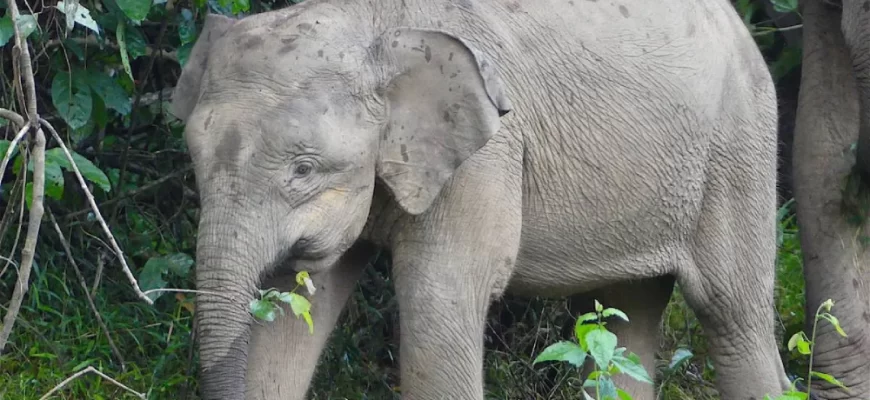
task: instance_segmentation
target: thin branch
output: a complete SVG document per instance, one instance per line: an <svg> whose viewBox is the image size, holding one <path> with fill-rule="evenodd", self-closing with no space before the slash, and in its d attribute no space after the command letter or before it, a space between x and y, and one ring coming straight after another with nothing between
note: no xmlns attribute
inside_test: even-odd
<svg viewBox="0 0 870 400"><path fill-rule="evenodd" d="M124 359L111 336L107 327L95 305L93 298L88 290L86 282L73 256L68 242L62 232L52 212L48 210L49 217L65 251L68 261L72 266L82 288L88 301L89 306L96 317L97 321L104 333L110 347L115 356L119 361L122 371L126 372L126 364Z"/></svg>
<svg viewBox="0 0 870 400"><path fill-rule="evenodd" d="M71 154L60 136L51 124L40 118L40 123L53 134L52 135L57 142L67 158L94 213L104 232L109 240L116 255L122 266L124 272L133 287L134 292L149 305L153 305L153 301L142 292L126 261L124 254L111 231L105 221L94 199L93 195L89 189Z"/></svg>
<svg viewBox="0 0 870 400"><path fill-rule="evenodd" d="M22 174L19 180L21 184L19 187L21 191L18 215L18 220L16 232L10 253L10 259L13 257L17 249L23 224L23 220L25 205L25 196L24 189L27 178L27 171L25 167L22 172ZM6 270L10 264L5 262L3 269L0 272L0 279L4 275ZM24 162L25 166L29 161L26 153L25 152ZM5 231L1 232L5 236ZM10 197L12 200L14 197ZM18 267L16 264L16 270ZM14 206L10 208L14 208Z"/></svg>
<svg viewBox="0 0 870 400"><path fill-rule="evenodd" d="M11 158L12 153L19 143L24 137L31 127L31 126L23 123L23 126L13 139L10 144L0 163L0 182L2 182L7 165Z"/></svg>
<svg viewBox="0 0 870 400"><path fill-rule="evenodd" d="M84 46L97 46L101 47L105 46L114 49L119 49L118 44L108 41L101 43L97 38L92 35L88 35L87 37L81 38L70 38L65 40L71 41ZM176 51L162 51L149 46L145 47L145 56L157 56L178 62L178 59ZM53 47L62 46L64 40L54 39L45 43L45 49Z"/></svg>
<svg viewBox="0 0 870 400"><path fill-rule="evenodd" d="M8 310L4 317L2 331L0 331L0 354L2 354L11 332L28 286L29 277L34 258L37 240L43 214L43 199L45 175L45 138L42 129L37 129L34 146L31 150L34 163L34 169L32 198L30 209L27 233L22 251L21 265L18 272L18 276ZM11 0L10 5L15 3Z"/></svg>
<svg viewBox="0 0 870 400"><path fill-rule="evenodd" d="M32 199L29 216L27 233L25 239L18 276L8 309L4 317L2 331L0 331L0 353L2 355L12 330L29 283L29 277L33 262L43 211L43 201L45 177L45 136L38 123L39 119L37 112L36 96L33 72L28 45L17 24L20 15L16 0L7 0L8 11L12 24L16 44L13 48L13 64L15 72L15 81L21 85L26 112L27 122L26 126L36 132L30 152L34 165L34 172L32 188Z"/></svg>
<svg viewBox="0 0 870 400"><path fill-rule="evenodd" d="M19 127L23 127L25 125L25 121L23 117L19 114L13 111L4 108L0 108L0 118L3 118L9 120L14 124Z"/></svg>
<svg viewBox="0 0 870 400"><path fill-rule="evenodd" d="M92 366L88 366L88 367L74 374L63 381L53 388L38 400L45 400L72 381L88 373L93 373L100 376L115 385L135 395L139 398L145 400L147 399L146 395L136 391L119 382L96 369Z"/></svg>
<svg viewBox="0 0 870 400"><path fill-rule="evenodd" d="M100 284L102 276L104 270L105 258L105 252L100 250L97 260L97 266L94 279L91 290L91 295L95 296Z"/></svg>
<svg viewBox="0 0 870 400"><path fill-rule="evenodd" d="M13 22L13 26L15 34L15 45L12 51L18 55L18 61L16 64L20 69L20 75L15 80L19 82L23 80L23 91L25 102L24 106L26 111L26 115L28 122L36 128L36 121L38 121L36 92L34 75L32 67L32 62L26 38L22 36L17 23ZM17 4L12 0L7 0L8 7L8 11L12 21L18 21L20 16Z"/></svg>
<svg viewBox="0 0 870 400"><path fill-rule="evenodd" d="M237 300L236 298L228 294L219 292L201 290L189 289L163 288L157 288L155 289L151 289L144 292L146 295L154 293L173 292L182 293L205 294L221 297L232 300Z"/></svg>
<svg viewBox="0 0 870 400"><path fill-rule="evenodd" d="M187 173L193 168L188 166L151 182L136 189L121 194L110 200L101 203L99 206L103 207L126 199L135 197L156 187L159 186L168 181L174 179ZM67 214L64 218L67 219L73 218L87 213L91 211L91 209L84 209Z"/></svg>

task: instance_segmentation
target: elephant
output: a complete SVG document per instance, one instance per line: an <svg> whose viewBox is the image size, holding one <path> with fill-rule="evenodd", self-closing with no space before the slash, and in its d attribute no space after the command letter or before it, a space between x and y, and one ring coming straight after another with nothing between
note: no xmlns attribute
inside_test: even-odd
<svg viewBox="0 0 870 400"><path fill-rule="evenodd" d="M209 14L171 97L171 113L185 123L185 138L194 167L201 207L196 255L197 325L202 399L304 399L321 352L360 273L376 251L389 251L399 313L401 394L404 399L484 399L483 352L484 320L491 302L503 294L559 297L588 295L621 308L632 320L608 325L653 377L660 319L676 282L704 326L717 372L717 386L724 399L756 399L781 393L789 386L775 338L774 265L776 254L776 102L772 78L749 32L727 0L596 1L592 0L312 0L239 19ZM301 320L289 316L265 324L254 320L247 306L262 288L293 289L298 271L308 271L317 289L311 297L314 332ZM653 385L617 380L635 399L654 399Z"/></svg>
<svg viewBox="0 0 870 400"><path fill-rule="evenodd" d="M847 336L839 335L833 326L824 321L819 323L813 351L813 370L834 376L849 388L848 392L817 378L813 382L813 393L821 399L870 399L870 270L870 254L861 238L870 237L870 228L867 223L857 227L847 219L852 216L849 205L856 197L866 205L870 198L870 164L866 164L870 156L870 1L843 0L840 5L822 0L806 0L801 3L803 22L803 61L793 148L794 193L804 264L807 333L812 329L813 316L819 306L828 299L834 300L835 306L831 311L839 320ZM844 190L844 181L852 182L852 190Z"/></svg>

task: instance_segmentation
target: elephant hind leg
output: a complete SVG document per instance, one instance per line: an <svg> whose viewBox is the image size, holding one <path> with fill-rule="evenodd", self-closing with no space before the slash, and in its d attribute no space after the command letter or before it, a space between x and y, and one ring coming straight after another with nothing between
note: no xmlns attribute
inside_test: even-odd
<svg viewBox="0 0 870 400"><path fill-rule="evenodd" d="M717 385L722 399L761 399L767 394L777 396L788 384L775 338L774 284L776 248L774 167L756 163L752 166L761 170L769 169L769 176L748 175L740 178L741 170L713 163L707 183L707 189L697 227L691 240L691 257L678 272L678 280L688 303L698 316L711 345L711 351L717 372Z"/></svg>
<svg viewBox="0 0 870 400"><path fill-rule="evenodd" d="M608 329L617 335L619 347L626 347L628 352L633 352L639 356L649 376L654 379L656 356L660 346L661 333L660 326L661 318L672 294L675 280L672 275L615 284L580 295L571 296L571 311L576 316L594 310L594 300L598 300L602 305L619 309L626 313L630 322L626 323L616 318L608 319ZM614 378L615 385L630 394L634 400L656 400L655 386L637 381L621 373ZM587 362L584 371L584 377L593 370L591 362Z"/></svg>

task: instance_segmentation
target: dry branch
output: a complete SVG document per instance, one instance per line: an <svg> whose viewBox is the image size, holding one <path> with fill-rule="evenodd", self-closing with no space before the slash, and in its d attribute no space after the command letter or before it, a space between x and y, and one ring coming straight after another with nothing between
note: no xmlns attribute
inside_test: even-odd
<svg viewBox="0 0 870 400"><path fill-rule="evenodd" d="M104 219L96 204L95 200L75 162L70 152L57 132L52 125L43 119L40 119L40 123L49 131L57 142L67 158L92 209L96 218L100 224L122 266L123 271L130 282L136 295L152 306L154 302L142 292L126 261L124 254Z"/></svg>
<svg viewBox="0 0 870 400"><path fill-rule="evenodd" d="M38 400L45 400L49 398L49 396L59 390L72 381L87 373L93 373L98 375L115 385L135 395L139 398L144 400L146 399L146 395L132 389L112 378L103 373L91 366L90 366L72 375L53 388Z"/></svg>
<svg viewBox="0 0 870 400"><path fill-rule="evenodd" d="M25 121L23 117L19 114L13 111L2 108L0 108L0 117L11 121L15 125L20 128L25 125Z"/></svg>
<svg viewBox="0 0 870 400"><path fill-rule="evenodd" d="M30 151L34 166L32 194L27 233L22 251L21 262L16 283L7 312L4 317L2 331L0 331L0 354L2 354L12 330L29 283L29 275L32 267L43 211L43 201L45 172L45 136L38 123L39 119L37 112L36 95L32 65L28 46L18 27L19 13L17 2L13 0L7 0L8 14L13 23L15 42L13 49L13 63L16 84L22 89L27 121L23 128L29 128L23 131L35 131L34 139Z"/></svg>
<svg viewBox="0 0 870 400"><path fill-rule="evenodd" d="M24 137L31 127L29 124L23 125L23 126L13 139L10 144L0 163L0 182L2 182L7 165L11 158L12 153L19 143Z"/></svg>

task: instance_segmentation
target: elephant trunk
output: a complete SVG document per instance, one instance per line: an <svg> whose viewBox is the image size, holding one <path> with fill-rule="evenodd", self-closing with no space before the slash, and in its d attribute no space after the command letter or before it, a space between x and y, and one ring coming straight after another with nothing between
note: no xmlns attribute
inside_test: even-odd
<svg viewBox="0 0 870 400"><path fill-rule="evenodd" d="M253 320L247 305L254 297L260 283L257 266L266 265L259 252L242 242L243 238L253 237L242 233L243 229L228 222L241 220L225 215L215 216L206 209L200 226L197 247L197 289L203 292L198 294L196 311L198 348L200 353L200 386L203 399L241 400L245 399L245 387L250 331Z"/></svg>

